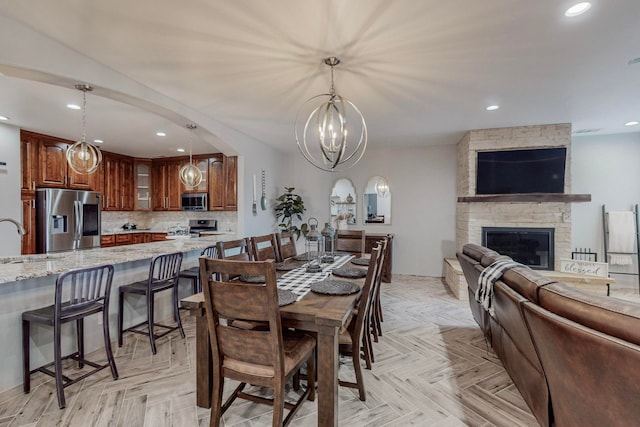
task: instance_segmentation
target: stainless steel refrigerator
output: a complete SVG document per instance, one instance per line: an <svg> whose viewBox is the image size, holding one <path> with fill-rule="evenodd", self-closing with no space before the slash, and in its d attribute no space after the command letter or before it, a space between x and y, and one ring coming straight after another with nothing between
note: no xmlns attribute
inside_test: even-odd
<svg viewBox="0 0 640 427"><path fill-rule="evenodd" d="M77 190L57 189L37 189L36 194L36 240L38 253L46 253L100 247L101 221L101 194L97 192Z"/></svg>

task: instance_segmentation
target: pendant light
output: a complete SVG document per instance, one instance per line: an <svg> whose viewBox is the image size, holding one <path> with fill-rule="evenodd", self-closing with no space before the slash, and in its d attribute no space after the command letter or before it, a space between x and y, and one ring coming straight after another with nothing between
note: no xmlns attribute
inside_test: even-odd
<svg viewBox="0 0 640 427"><path fill-rule="evenodd" d="M86 93L94 90L91 86L84 84L78 84L74 87L83 92L82 119L82 131L81 140L69 146L66 152L66 157L69 167L75 172L79 174L91 174L97 171L102 159L101 151L94 145L86 141Z"/></svg>
<svg viewBox="0 0 640 427"><path fill-rule="evenodd" d="M379 177L375 185L375 190L378 195L379 196L383 198L386 197L389 191L389 187L387 182L385 178L381 177Z"/></svg>
<svg viewBox="0 0 640 427"><path fill-rule="evenodd" d="M334 67L341 63L337 57L328 57L323 62L331 68L331 84L329 93L315 96L306 101L298 112L294 126L297 144L304 157L317 168L327 171L341 171L349 168L356 164L363 156L367 143L367 128L363 115L352 102L336 93L333 76L334 72ZM360 139L353 143L353 135Z"/></svg>
<svg viewBox="0 0 640 427"><path fill-rule="evenodd" d="M198 187L202 180L202 172L193 164L192 153L192 135L193 131L198 127L193 124L187 124L186 127L189 131L189 163L185 165L180 169L179 174L179 178L182 183L186 186L192 188Z"/></svg>

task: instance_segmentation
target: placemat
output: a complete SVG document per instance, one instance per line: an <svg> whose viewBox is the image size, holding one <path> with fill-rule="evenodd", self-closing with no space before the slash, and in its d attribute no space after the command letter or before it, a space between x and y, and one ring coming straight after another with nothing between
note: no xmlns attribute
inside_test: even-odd
<svg viewBox="0 0 640 427"><path fill-rule="evenodd" d="M296 301L297 297L297 295L292 292L288 290L279 289L277 290L278 294L278 298L279 306L283 306L288 305Z"/></svg>
<svg viewBox="0 0 640 427"><path fill-rule="evenodd" d="M265 283L265 276L263 275L241 275L239 278L240 281L247 283ZM281 276L280 274L276 273L276 280L280 278Z"/></svg>
<svg viewBox="0 0 640 427"><path fill-rule="evenodd" d="M304 254L299 254L292 257L292 259L296 260L297 261L308 261L307 257L307 253L302 253Z"/></svg>
<svg viewBox="0 0 640 427"><path fill-rule="evenodd" d="M333 270L332 273L333 275L338 277L353 278L361 278L366 277L367 271L363 269L357 268L342 267Z"/></svg>
<svg viewBox="0 0 640 427"><path fill-rule="evenodd" d="M275 269L278 271L289 271L293 270L302 266L304 264L301 262L281 262L275 264Z"/></svg>
<svg viewBox="0 0 640 427"><path fill-rule="evenodd" d="M364 266L368 266L370 262L370 258L355 258L350 261L350 262L355 265Z"/></svg>
<svg viewBox="0 0 640 427"><path fill-rule="evenodd" d="M352 256L348 254L348 256L337 257L333 264L323 264L323 271L318 273L307 273L304 265L291 271L284 273L282 277L278 281L278 288L291 291L297 295L297 299L298 301L304 297L310 290L311 283L323 280L327 278L332 270L340 267L350 260Z"/></svg>
<svg viewBox="0 0 640 427"><path fill-rule="evenodd" d="M355 293L359 291L360 287L355 283L346 281L336 280L322 280L324 281L315 282L310 285L310 289L312 292L331 295L347 295Z"/></svg>

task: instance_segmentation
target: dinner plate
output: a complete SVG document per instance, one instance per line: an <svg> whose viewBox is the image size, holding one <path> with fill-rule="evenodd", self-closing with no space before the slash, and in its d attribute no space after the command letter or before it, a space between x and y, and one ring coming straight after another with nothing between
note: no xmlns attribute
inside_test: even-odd
<svg viewBox="0 0 640 427"><path fill-rule="evenodd" d="M356 283L340 280L322 280L324 281L315 282L310 285L310 290L316 293L332 295L347 295L355 293L359 291L360 287Z"/></svg>
<svg viewBox="0 0 640 427"><path fill-rule="evenodd" d="M366 277L367 271L363 269L357 268L342 267L332 270L332 274L337 277L354 278L361 278Z"/></svg>
<svg viewBox="0 0 640 427"><path fill-rule="evenodd" d="M288 290L278 289L277 292L278 292L278 296L279 306L283 306L288 305L296 301L297 297L297 295L292 292Z"/></svg>
<svg viewBox="0 0 640 427"><path fill-rule="evenodd" d="M278 271L290 271L300 267L305 263L299 262L280 262L275 264L275 269Z"/></svg>

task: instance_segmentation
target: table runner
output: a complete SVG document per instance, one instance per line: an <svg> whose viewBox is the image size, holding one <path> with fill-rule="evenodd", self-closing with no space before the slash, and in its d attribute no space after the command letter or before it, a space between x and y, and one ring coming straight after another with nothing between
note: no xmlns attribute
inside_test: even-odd
<svg viewBox="0 0 640 427"><path fill-rule="evenodd" d="M353 255L346 255L342 256L336 257L334 262L330 264L323 264L323 271L316 273L310 273L306 272L306 264L296 269L290 271L286 273L276 282L279 289L289 290L298 296L297 297L296 301L301 300L310 290L311 283L323 280L327 278L332 270L340 267L353 258Z"/></svg>

